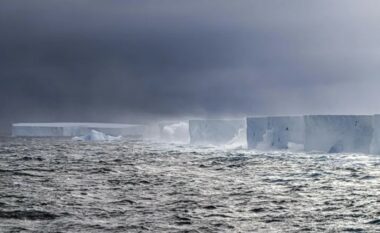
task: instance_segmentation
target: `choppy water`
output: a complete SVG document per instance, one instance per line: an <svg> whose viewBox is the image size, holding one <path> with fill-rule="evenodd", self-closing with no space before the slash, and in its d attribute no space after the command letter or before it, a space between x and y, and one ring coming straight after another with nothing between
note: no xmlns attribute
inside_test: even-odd
<svg viewBox="0 0 380 233"><path fill-rule="evenodd" d="M281 152L262 152L157 144L135 141L108 143L75 142L61 139L24 139L2 138L0 144L0 232L345 232L380 232L380 157L368 155L336 154L312 154Z"/></svg>

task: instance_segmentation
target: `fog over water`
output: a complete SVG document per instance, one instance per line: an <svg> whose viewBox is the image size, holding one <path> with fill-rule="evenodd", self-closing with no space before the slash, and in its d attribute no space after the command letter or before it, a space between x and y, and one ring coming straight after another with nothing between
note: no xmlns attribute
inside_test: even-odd
<svg viewBox="0 0 380 233"><path fill-rule="evenodd" d="M5 0L0 2L0 109L0 134L9 133L10 122L31 121L82 121L145 122L150 120L197 117L231 117L253 115L324 113L379 113L378 88L380 83L378 66L380 58L379 2L374 0L356 1L329 1L325 0L309 2L296 0L290 1L220 1L216 4L210 1L73 1L17 1Z"/></svg>

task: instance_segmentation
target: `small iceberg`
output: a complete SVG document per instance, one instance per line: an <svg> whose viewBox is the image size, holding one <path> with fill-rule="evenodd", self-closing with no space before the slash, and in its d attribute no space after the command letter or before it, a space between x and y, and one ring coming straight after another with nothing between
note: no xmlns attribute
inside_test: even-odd
<svg viewBox="0 0 380 233"><path fill-rule="evenodd" d="M117 136L117 137L104 134L104 133L95 130L91 130L89 134L82 136L73 137L72 140L79 141L114 141L121 140L122 138L122 136Z"/></svg>

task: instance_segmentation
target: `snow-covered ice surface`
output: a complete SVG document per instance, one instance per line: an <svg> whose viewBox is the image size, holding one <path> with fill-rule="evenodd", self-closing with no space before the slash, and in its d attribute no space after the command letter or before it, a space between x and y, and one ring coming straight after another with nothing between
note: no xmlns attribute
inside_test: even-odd
<svg viewBox="0 0 380 233"><path fill-rule="evenodd" d="M231 142L235 137L239 135L239 131L246 129L246 124L245 120L222 120L206 119L204 120L190 120L189 123L190 140L191 144L202 145L225 145Z"/></svg>
<svg viewBox="0 0 380 233"><path fill-rule="evenodd" d="M83 136L79 136L73 137L73 140L76 141L117 141L122 139L122 136L113 136L107 135L101 132L99 132L95 130L91 130L89 134Z"/></svg>
<svg viewBox="0 0 380 233"><path fill-rule="evenodd" d="M12 125L12 135L15 136L47 137L68 137L81 136L89 134L91 130L95 130L104 133L108 135L117 136L121 135L124 136L142 137L146 128L142 125L121 124L105 123L69 123L65 122L61 123L57 122L58 123L17 123Z"/></svg>
<svg viewBox="0 0 380 233"><path fill-rule="evenodd" d="M114 143L78 142L63 138L0 138L0 232L7 232L278 232L380 232L380 157L360 154L336 154L246 150L221 147L204 147L148 142L129 139Z"/></svg>
<svg viewBox="0 0 380 233"><path fill-rule="evenodd" d="M279 116L277 117L251 117L247 118L247 140L249 148L256 148L264 150L275 149L289 149L295 145L299 145L298 147L304 144L304 133L305 131L304 120L302 116Z"/></svg>
<svg viewBox="0 0 380 233"><path fill-rule="evenodd" d="M373 136L372 116L334 115L315 115L311 116L305 116L305 151L317 151L333 153L340 152L369 153Z"/></svg>

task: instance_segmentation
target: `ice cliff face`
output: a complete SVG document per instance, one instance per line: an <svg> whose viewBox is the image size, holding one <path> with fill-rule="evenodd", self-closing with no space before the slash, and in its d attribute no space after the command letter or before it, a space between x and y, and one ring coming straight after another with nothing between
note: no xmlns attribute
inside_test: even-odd
<svg viewBox="0 0 380 233"><path fill-rule="evenodd" d="M267 150L270 149L289 149L289 144L304 144L304 133L305 127L303 117L299 116L280 116L278 117L255 117L247 118L247 140L249 148L254 148Z"/></svg>
<svg viewBox="0 0 380 233"><path fill-rule="evenodd" d="M239 130L245 129L246 125L244 120L189 120L189 126L190 140L191 144L204 145L209 145L207 144L216 145L223 145L228 143L232 141L239 134Z"/></svg>
<svg viewBox="0 0 380 233"><path fill-rule="evenodd" d="M380 115L374 115L373 118L372 122L373 126L373 136L371 144L370 151L373 154L380 154Z"/></svg>
<svg viewBox="0 0 380 233"><path fill-rule="evenodd" d="M91 130L95 130L112 136L120 136L118 135L129 137L140 137L144 134L145 128L143 125L116 124L103 123L18 123L12 125L12 136L21 136L44 137L67 137L82 136L91 133Z"/></svg>
<svg viewBox="0 0 380 233"><path fill-rule="evenodd" d="M259 149L270 149L272 142L272 134L273 133L268 130L268 118L266 117L254 117L250 118L247 118L247 140L248 148L254 149L252 148L262 147Z"/></svg>
<svg viewBox="0 0 380 233"><path fill-rule="evenodd" d="M257 117L247 118L247 140L249 148L264 149L295 149L300 150L304 144L304 151L317 151L329 153L351 152L354 153L380 153L380 116L372 118L372 116L344 115L311 115L313 116L295 117Z"/></svg>
<svg viewBox="0 0 380 233"><path fill-rule="evenodd" d="M305 151L318 151L330 153L350 152L369 153L373 136L372 116L342 115L317 115L313 116L305 116Z"/></svg>
<svg viewBox="0 0 380 233"><path fill-rule="evenodd" d="M304 131L305 127L304 124L303 117L297 116L292 116L288 117L268 117L268 129L273 131L273 139L272 144L274 148L281 149L289 149L289 143L302 144L304 143Z"/></svg>

